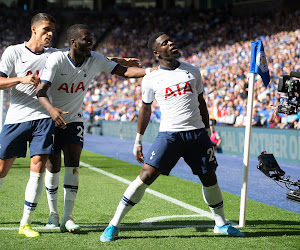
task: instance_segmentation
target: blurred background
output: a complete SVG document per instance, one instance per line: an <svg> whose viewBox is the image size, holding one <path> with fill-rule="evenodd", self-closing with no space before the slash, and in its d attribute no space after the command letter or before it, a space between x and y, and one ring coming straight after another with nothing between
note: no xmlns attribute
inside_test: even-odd
<svg viewBox="0 0 300 250"><path fill-rule="evenodd" d="M300 70L300 44L299 40L300 30L300 1L278 0L151 0L45 0L38 1L30 0L0 0L0 56L7 46L27 41L30 36L30 18L38 12L46 12L52 14L57 20L56 31L52 46L59 48L68 47L65 30L74 23L83 23L89 25L94 34L94 50L108 56L139 58L143 67L157 66L157 62L147 48L148 37L159 31L166 32L174 41L183 54L181 60L199 67L204 85L204 92L210 114L211 124L219 126L228 126L243 127L245 122L248 90L247 76L249 69L251 47L250 42L259 39L263 42L268 61L271 81L268 87L264 87L261 78L257 74L254 95L253 126L263 128L300 129L299 117L300 113L292 115L279 114L275 118L272 114L273 109L271 105L279 105L280 95L277 90L279 76ZM141 79L126 79L108 74L98 74L90 85L83 104L86 132L90 133L93 126L98 126L102 120L113 121L132 122L136 121L141 104ZM159 123L161 118L160 109L154 100L152 107L151 123ZM5 91L4 116L8 105L9 91Z"/></svg>

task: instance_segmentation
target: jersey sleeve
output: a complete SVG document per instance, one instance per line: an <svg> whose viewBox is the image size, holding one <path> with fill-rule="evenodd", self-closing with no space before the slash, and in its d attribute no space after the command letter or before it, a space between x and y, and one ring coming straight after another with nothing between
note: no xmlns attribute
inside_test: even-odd
<svg viewBox="0 0 300 250"><path fill-rule="evenodd" d="M95 52L94 52L93 56L95 57L98 64L101 72L111 73L118 63L115 62L110 60L105 56L99 53Z"/></svg>
<svg viewBox="0 0 300 250"><path fill-rule="evenodd" d="M148 78L150 77L145 76L142 81L142 99L143 103L147 104L151 104L153 102L155 95L152 84L152 81Z"/></svg>
<svg viewBox="0 0 300 250"><path fill-rule="evenodd" d="M14 55L15 55L13 47L9 46L4 52L1 59L0 64L0 74L5 77L9 77L12 72L14 68Z"/></svg>
<svg viewBox="0 0 300 250"><path fill-rule="evenodd" d="M203 84L201 78L201 74L199 69L197 69L195 74L196 78L196 85L197 93L199 94L203 93Z"/></svg>
<svg viewBox="0 0 300 250"><path fill-rule="evenodd" d="M40 78L42 82L46 82L50 84L51 84L55 76L56 72L59 68L59 64L57 58L57 53L52 53L48 58L44 67L43 72Z"/></svg>

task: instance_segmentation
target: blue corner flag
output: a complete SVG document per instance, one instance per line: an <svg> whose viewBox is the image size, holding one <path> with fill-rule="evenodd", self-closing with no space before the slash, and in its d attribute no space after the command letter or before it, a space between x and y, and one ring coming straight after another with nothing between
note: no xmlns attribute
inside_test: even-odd
<svg viewBox="0 0 300 250"><path fill-rule="evenodd" d="M258 73L261 77L265 86L267 87L270 81L270 78L268 66L266 56L265 54L263 45L261 40L259 40L251 42L251 54L250 69L250 73Z"/></svg>

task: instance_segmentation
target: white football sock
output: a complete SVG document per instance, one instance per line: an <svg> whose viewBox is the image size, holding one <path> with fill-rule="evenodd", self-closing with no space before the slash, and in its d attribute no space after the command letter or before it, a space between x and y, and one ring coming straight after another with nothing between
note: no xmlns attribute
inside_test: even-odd
<svg viewBox="0 0 300 250"><path fill-rule="evenodd" d="M2 177L4 178L0 178L0 189L1 187L2 186L4 182L6 177Z"/></svg>
<svg viewBox="0 0 300 250"><path fill-rule="evenodd" d="M20 225L24 225L26 223L30 224L32 216L35 210L42 193L43 187L43 173L38 173L30 171L30 176L25 192L25 199L24 210L22 219L20 223Z"/></svg>
<svg viewBox="0 0 300 250"><path fill-rule="evenodd" d="M209 207L214 217L216 225L218 226L222 226L226 224L226 222L224 212L223 202L222 193L219 187L218 183L215 184L215 185L207 187L203 186L202 191L204 200Z"/></svg>
<svg viewBox="0 0 300 250"><path fill-rule="evenodd" d="M50 213L54 213L58 215L57 203L58 199L58 194L59 178L60 172L56 173L52 173L50 172L46 169L45 179L45 183L47 196Z"/></svg>
<svg viewBox="0 0 300 250"><path fill-rule="evenodd" d="M118 206L114 216L112 220L111 220L109 224L117 227L121 227L120 226L121 221L124 217L131 209L131 208L141 200L144 194L146 189L149 185L145 184L140 178L139 175L128 187L125 192L123 197Z"/></svg>
<svg viewBox="0 0 300 250"><path fill-rule="evenodd" d="M79 167L65 167L64 184L64 215L62 221L64 222L69 219L72 215L72 213L77 193L79 181Z"/></svg>

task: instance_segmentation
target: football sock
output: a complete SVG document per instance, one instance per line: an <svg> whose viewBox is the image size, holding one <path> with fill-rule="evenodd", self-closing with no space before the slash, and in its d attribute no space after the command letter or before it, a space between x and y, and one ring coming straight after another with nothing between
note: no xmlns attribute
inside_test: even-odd
<svg viewBox="0 0 300 250"><path fill-rule="evenodd" d="M58 214L57 204L58 196L58 192L59 178L60 172L56 173L52 173L50 172L46 169L45 179L45 183L47 196L50 213L54 213Z"/></svg>
<svg viewBox="0 0 300 250"><path fill-rule="evenodd" d="M26 223L30 224L32 216L35 210L42 193L43 187L43 173L38 173L30 171L30 176L25 192L25 197L24 210L22 219L20 223L21 226L25 224Z"/></svg>
<svg viewBox="0 0 300 250"><path fill-rule="evenodd" d="M78 189L79 179L79 167L65 167L64 186L64 213L62 221L65 221L69 219L72 215L72 213Z"/></svg>
<svg viewBox="0 0 300 250"><path fill-rule="evenodd" d="M2 177L4 178L0 178L0 189L1 187L2 186L4 182L6 177Z"/></svg>
<svg viewBox="0 0 300 250"><path fill-rule="evenodd" d="M226 224L226 222L224 212L223 202L222 193L219 187L218 183L215 184L215 185L207 187L203 186L202 191L204 200L209 207L214 217L216 225L218 226L222 226Z"/></svg>
<svg viewBox="0 0 300 250"><path fill-rule="evenodd" d="M123 197L120 202L113 218L110 222L109 224L117 227L121 227L120 226L121 221L124 217L131 209L131 208L141 200L144 194L146 189L149 185L145 184L140 178L139 175L128 187L125 192Z"/></svg>

